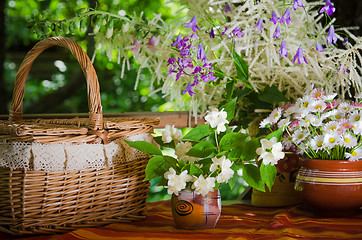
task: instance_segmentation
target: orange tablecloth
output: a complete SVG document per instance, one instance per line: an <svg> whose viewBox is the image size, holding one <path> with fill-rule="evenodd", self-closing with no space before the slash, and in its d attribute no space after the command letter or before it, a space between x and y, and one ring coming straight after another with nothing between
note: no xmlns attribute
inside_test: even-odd
<svg viewBox="0 0 362 240"><path fill-rule="evenodd" d="M288 208L260 208L242 204L233 204L222 207L222 214L215 229L199 230L187 230L177 229L174 224L170 208L170 201L162 201L148 204L148 216L145 221L129 223L121 223L111 224L104 227L79 229L65 234L48 236L17 237L16 239L37 240L110 240L159 239L198 239L196 240L205 239L211 240L216 239L238 239L242 240L257 239L279 239L283 240L290 239L316 239L320 240L347 239L351 240L356 239L362 239L362 210L358 216L351 218L320 218L314 217L307 211L303 210L301 206L296 206ZM0 239L14 239L6 235L0 233Z"/></svg>

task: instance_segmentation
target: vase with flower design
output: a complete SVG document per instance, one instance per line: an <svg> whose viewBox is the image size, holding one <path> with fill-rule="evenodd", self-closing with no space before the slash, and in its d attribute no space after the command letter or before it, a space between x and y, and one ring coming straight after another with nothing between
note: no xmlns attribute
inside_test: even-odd
<svg viewBox="0 0 362 240"><path fill-rule="evenodd" d="M186 189L181 191L178 195L174 194L173 193L171 201L172 207L172 213L175 223L178 228L187 229L204 229L215 228L220 216L221 212L221 200L220 193L218 189L211 191L204 195Z"/></svg>

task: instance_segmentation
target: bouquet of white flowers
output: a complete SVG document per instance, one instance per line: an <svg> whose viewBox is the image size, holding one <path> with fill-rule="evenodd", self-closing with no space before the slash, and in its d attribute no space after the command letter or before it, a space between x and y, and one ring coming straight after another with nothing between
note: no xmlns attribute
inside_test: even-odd
<svg viewBox="0 0 362 240"><path fill-rule="evenodd" d="M283 143L286 148L295 148L303 157L313 159L344 160L354 161L362 158L362 140L360 135L362 134L362 108L361 95L356 96L356 101L352 101L336 99L337 94L327 94L323 88L315 88L313 89L308 89L306 93L302 98L298 98L294 104L285 106L284 108L277 108L265 119L261 123L261 127L267 127L271 129L283 129L284 133Z"/></svg>

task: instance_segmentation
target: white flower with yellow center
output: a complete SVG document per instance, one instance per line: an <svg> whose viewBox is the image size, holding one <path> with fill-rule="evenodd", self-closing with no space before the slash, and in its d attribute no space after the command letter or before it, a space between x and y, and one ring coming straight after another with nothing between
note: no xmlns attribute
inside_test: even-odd
<svg viewBox="0 0 362 240"><path fill-rule="evenodd" d="M329 122L325 125L324 125L322 129L323 131L323 132L327 133L328 132L335 132L339 131L339 123L336 121L332 121L330 122Z"/></svg>
<svg viewBox="0 0 362 240"><path fill-rule="evenodd" d="M342 103L338 106L338 110L339 110L345 113L348 112L353 111L354 107L349 103L348 102L344 102Z"/></svg>
<svg viewBox="0 0 362 240"><path fill-rule="evenodd" d="M348 148L355 148L353 147L357 146L357 138L351 134L346 132L341 136L340 145L340 146Z"/></svg>
<svg viewBox="0 0 362 240"><path fill-rule="evenodd" d="M195 181L192 186L193 189L195 189L195 192L200 194L203 196L205 196L208 192L213 191L213 189L215 186L215 178L213 177L207 177L206 179L202 176L204 175L200 175Z"/></svg>
<svg viewBox="0 0 362 240"><path fill-rule="evenodd" d="M311 139L310 144L311 148L315 151L317 152L324 149L324 143L323 145L324 139L324 135L319 135L315 136L315 137Z"/></svg>
<svg viewBox="0 0 362 240"><path fill-rule="evenodd" d="M345 155L346 158L350 161L356 161L362 159L362 152L361 148L357 148L359 149L353 149L351 152L351 153L346 152Z"/></svg>
<svg viewBox="0 0 362 240"><path fill-rule="evenodd" d="M310 109L313 112L317 112L321 113L325 110L327 106L325 102L321 100L317 100L313 102L312 103Z"/></svg>
<svg viewBox="0 0 362 240"><path fill-rule="evenodd" d="M337 133L333 132L327 132L325 135L323 143L325 147L330 148L332 148L339 144L340 137Z"/></svg>
<svg viewBox="0 0 362 240"><path fill-rule="evenodd" d="M299 122L300 126L307 127L311 125L315 125L315 124L317 121L317 117L315 115L311 114L307 114L304 118L299 119Z"/></svg>
<svg viewBox="0 0 362 240"><path fill-rule="evenodd" d="M334 117L336 120L339 120L344 118L345 114L343 111L338 110L338 111L335 112Z"/></svg>
<svg viewBox="0 0 362 240"><path fill-rule="evenodd" d="M278 107L279 108L275 108L269 115L268 118L269 120L272 124L275 123L281 118L282 114L282 108Z"/></svg>
<svg viewBox="0 0 362 240"><path fill-rule="evenodd" d="M297 129L292 135L292 141L298 144L302 142L304 140L310 135L308 134L310 133L306 132L305 133L299 129Z"/></svg>
<svg viewBox="0 0 362 240"><path fill-rule="evenodd" d="M287 118L280 120L277 125L279 129L280 128L284 128L283 129L288 126L289 126L291 122L290 121L290 117L287 117Z"/></svg>
<svg viewBox="0 0 362 240"><path fill-rule="evenodd" d="M348 115L348 119L350 120L353 125L355 125L355 123L362 121L362 113L358 111L356 111L352 112L352 113Z"/></svg>
<svg viewBox="0 0 362 240"><path fill-rule="evenodd" d="M205 117L206 124L209 124L211 128L216 128L217 135L218 134L221 132L225 132L226 130L226 126L224 125L229 123L230 122L226 119L227 117L227 111L226 113L223 109L219 111L218 109L214 108L212 108L211 112L208 113Z"/></svg>

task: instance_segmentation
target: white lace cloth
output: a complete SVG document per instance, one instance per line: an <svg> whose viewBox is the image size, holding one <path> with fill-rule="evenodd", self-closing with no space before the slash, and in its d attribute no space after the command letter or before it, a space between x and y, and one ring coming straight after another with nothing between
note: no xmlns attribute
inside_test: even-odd
<svg viewBox="0 0 362 240"><path fill-rule="evenodd" d="M35 143L13 142L8 142L4 140L0 140L0 167L9 167L11 170L20 169L54 171L73 170L80 170L88 168L102 169L108 167L115 166L121 163L127 162L146 157L147 155L131 147L122 140L124 139L119 139L108 144L81 144L77 145L67 144L45 144ZM125 137L124 140L135 141L146 141L152 143L154 143L152 135L148 133L141 134Z"/></svg>

